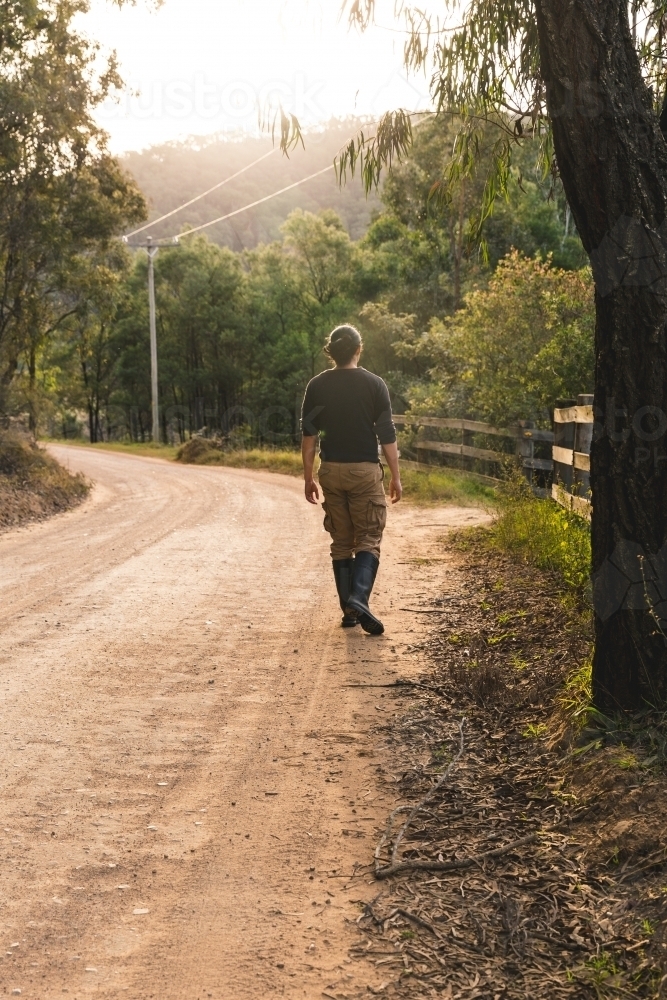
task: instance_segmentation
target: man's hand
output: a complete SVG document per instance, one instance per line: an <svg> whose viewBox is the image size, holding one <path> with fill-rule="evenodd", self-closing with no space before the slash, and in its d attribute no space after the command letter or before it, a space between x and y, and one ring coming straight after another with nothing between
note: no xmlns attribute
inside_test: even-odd
<svg viewBox="0 0 667 1000"><path fill-rule="evenodd" d="M383 452L391 473L390 490L391 503L394 504L400 501L402 496L403 490L400 478L398 451L396 442L382 445Z"/></svg>
<svg viewBox="0 0 667 1000"><path fill-rule="evenodd" d="M305 480L305 496L307 501L312 504L317 504L319 500L319 490L316 481L312 478Z"/></svg>
<svg viewBox="0 0 667 1000"><path fill-rule="evenodd" d="M317 440L315 436L305 435L302 440L302 458L303 462L306 500L313 505L317 504L319 499L319 490L313 476L314 466L316 454Z"/></svg>
<svg viewBox="0 0 667 1000"><path fill-rule="evenodd" d="M402 497L403 490L400 478L395 478L392 476L389 489L390 495L391 503L394 504L400 501Z"/></svg>

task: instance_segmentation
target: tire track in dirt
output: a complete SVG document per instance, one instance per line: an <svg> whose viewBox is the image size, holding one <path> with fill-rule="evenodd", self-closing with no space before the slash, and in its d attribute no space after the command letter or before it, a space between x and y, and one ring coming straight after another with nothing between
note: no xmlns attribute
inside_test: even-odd
<svg viewBox="0 0 667 1000"><path fill-rule="evenodd" d="M389 628L381 640L339 629L322 518L304 503L299 480L244 470L190 467L102 451L55 447L52 453L96 482L93 497L77 510L0 537L0 745L4 767L0 767L0 988L30 997L234 998L347 996L382 983L382 971L349 959L359 904L375 892L364 872L351 879L355 864L367 863L389 805L376 786L376 768L385 764L370 731L394 706L378 689L344 685L384 683L408 672L402 654L415 622L397 608L419 597L424 575L398 565L443 527L479 520L480 513L450 508L427 512L405 506L392 512L375 601Z"/></svg>

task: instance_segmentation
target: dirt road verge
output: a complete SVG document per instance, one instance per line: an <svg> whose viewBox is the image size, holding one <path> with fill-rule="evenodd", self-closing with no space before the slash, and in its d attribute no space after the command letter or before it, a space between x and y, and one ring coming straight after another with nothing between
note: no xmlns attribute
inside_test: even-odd
<svg viewBox="0 0 667 1000"><path fill-rule="evenodd" d="M72 475L42 448L19 435L0 435L0 531L29 522L43 519L71 508L82 502L89 493L89 485L81 475Z"/></svg>
<svg viewBox="0 0 667 1000"><path fill-rule="evenodd" d="M550 576L515 564L483 544L472 545L415 611L415 619L425 623L414 652L429 664L407 710L383 729L402 811L395 814L379 854L377 890L360 923L364 936L358 952L383 962L388 972L383 996L400 998L445 997L526 999L653 997L667 996L667 897L664 869L667 859L667 782L649 752L633 749L622 732L579 731L572 723L572 701L582 697L576 671L591 651L588 617Z"/></svg>

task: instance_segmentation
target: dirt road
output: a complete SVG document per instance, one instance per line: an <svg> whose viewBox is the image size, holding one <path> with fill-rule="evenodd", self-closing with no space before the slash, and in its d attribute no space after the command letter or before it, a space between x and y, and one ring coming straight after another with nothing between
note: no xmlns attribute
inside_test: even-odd
<svg viewBox="0 0 667 1000"><path fill-rule="evenodd" d="M96 482L92 496L80 509L0 537L0 882L0 990L30 998L70 997L253 1000L354 995L389 978L347 958L360 902L376 892L367 875L352 878L355 864L366 864L387 809L376 788L375 769L384 763L370 730L394 709L380 689L345 685L387 682L410 669L401 653L414 636L415 616L398 610L425 588L400 562L447 526L480 518L479 512L455 509L392 511L375 603L389 628L380 640L339 628L321 513L304 503L299 480L242 470L190 467L86 449L52 448L57 458Z"/></svg>

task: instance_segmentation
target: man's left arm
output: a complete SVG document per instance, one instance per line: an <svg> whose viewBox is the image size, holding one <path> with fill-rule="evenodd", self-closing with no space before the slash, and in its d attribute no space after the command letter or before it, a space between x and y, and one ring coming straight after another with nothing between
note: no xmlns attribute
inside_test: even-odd
<svg viewBox="0 0 667 1000"><path fill-rule="evenodd" d="M390 443L382 444L382 450L385 458L390 469L391 477L389 493L392 504L401 501L403 491L400 476L398 453L398 447L396 441Z"/></svg>
<svg viewBox="0 0 667 1000"><path fill-rule="evenodd" d="M308 502L315 505L319 499L319 490L314 478L314 468L320 429L318 419L323 408L314 402L312 380L307 387L304 397L301 416L302 444L301 448L305 486L305 496Z"/></svg>

